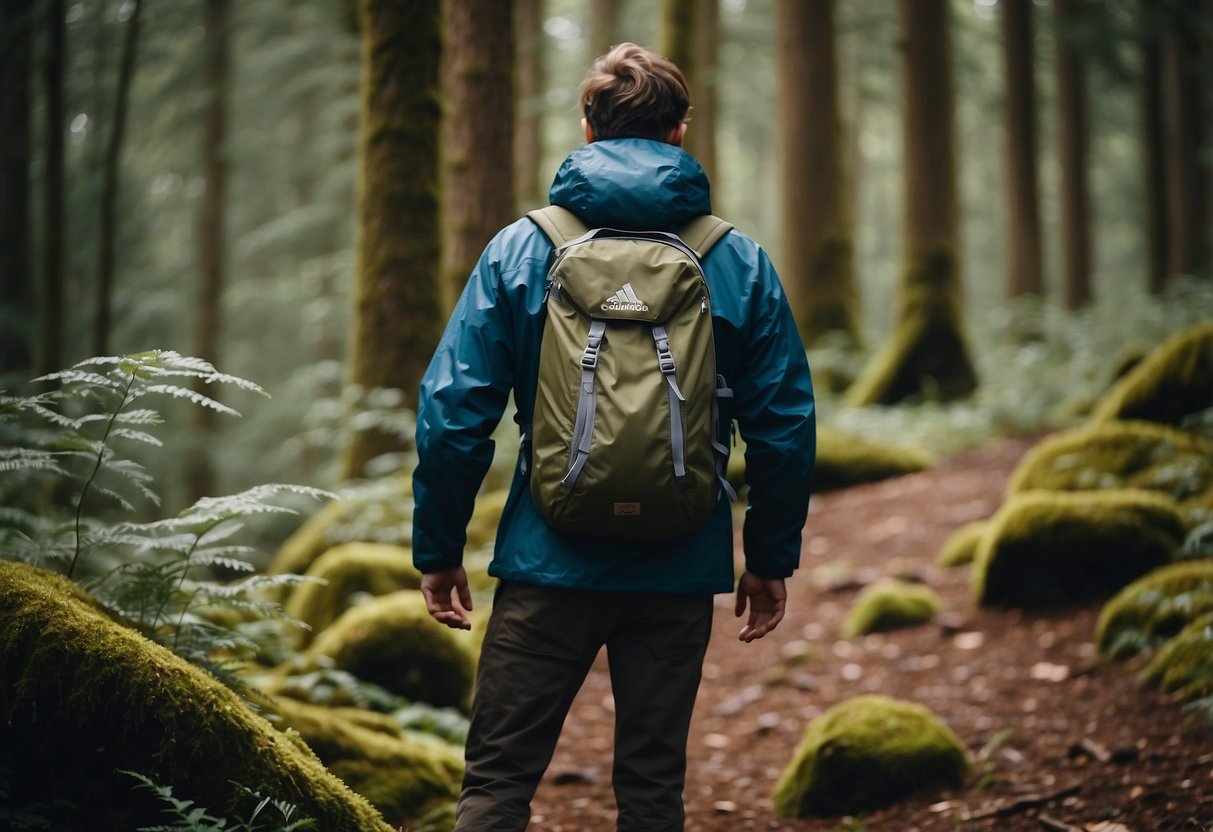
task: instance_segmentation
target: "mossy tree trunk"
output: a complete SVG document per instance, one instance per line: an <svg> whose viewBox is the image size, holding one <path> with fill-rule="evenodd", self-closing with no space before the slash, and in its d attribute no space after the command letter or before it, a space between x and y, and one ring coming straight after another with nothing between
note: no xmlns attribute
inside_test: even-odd
<svg viewBox="0 0 1213 832"><path fill-rule="evenodd" d="M1006 132L1007 223L1006 244L1006 296L1012 298L1025 294L1043 295L1041 224L1039 208L1037 119L1034 74L1034 45L1032 19L1032 0L1002 0L1003 53L1006 82L1005 114Z"/></svg>
<svg viewBox="0 0 1213 832"><path fill-rule="evenodd" d="M1057 82L1059 160L1061 171L1061 242L1063 258L1061 279L1063 303L1067 309L1077 309L1090 303L1093 297L1090 272L1091 250L1089 218L1088 173L1089 137L1085 62L1074 43L1074 30L1079 24L1079 2L1075 0L1054 0L1057 40L1056 74Z"/></svg>
<svg viewBox="0 0 1213 832"><path fill-rule="evenodd" d="M205 186L200 209L198 232L199 289L196 310L194 354L213 363L219 363L222 325L222 298L225 281L225 199L227 188L227 166L225 162L225 147L227 131L227 104L229 96L230 0L205 0L203 14L203 73L208 101L204 118L202 153ZM209 449L215 428L215 412L209 408L194 408L192 412L193 440L185 462L185 483L189 502L215 493L214 471L210 461ZM213 398L216 392L196 379L194 389Z"/></svg>
<svg viewBox="0 0 1213 832"><path fill-rule="evenodd" d="M1210 264L1207 165L1202 164L1205 112L1202 90L1202 40L1208 20L1202 13L1208 9L1202 0L1178 0L1173 5L1163 44L1163 97L1167 139L1165 152L1168 205L1167 259L1170 274L1207 274Z"/></svg>
<svg viewBox="0 0 1213 832"><path fill-rule="evenodd" d="M440 336L444 315L440 277L441 257L439 191L441 8L438 0L420 0L406 4L382 0L362 0L359 7L363 62L359 146L360 164L354 310L349 357L349 380L364 389L399 388L409 406L416 405L419 382ZM360 431L351 438L342 461L343 477L361 476L366 462L377 455L401 449L401 439L379 431Z"/></svg>
<svg viewBox="0 0 1213 832"><path fill-rule="evenodd" d="M1138 12L1141 22L1141 74L1140 89L1142 162L1145 198L1144 217L1147 245L1147 288L1153 294L1162 293L1169 276L1166 239L1167 231L1165 134L1162 94L1162 56L1161 52L1162 16L1152 0L1140 0Z"/></svg>
<svg viewBox="0 0 1213 832"><path fill-rule="evenodd" d="M92 351L94 355L107 355L109 351L112 295L116 262L116 246L118 219L118 197L121 155L124 144L127 116L139 42L142 0L133 0L133 7L127 21L121 56L110 131L106 147L101 189L98 273L95 291L95 312Z"/></svg>
<svg viewBox="0 0 1213 832"><path fill-rule="evenodd" d="M616 42L620 0L592 0L590 12L590 29L588 43L590 52L589 62L606 53Z"/></svg>
<svg viewBox="0 0 1213 832"><path fill-rule="evenodd" d="M516 77L515 178L519 207L525 210L546 204L541 174L543 151L542 115L544 102L543 0L517 0L514 5L514 19L516 46Z"/></svg>
<svg viewBox="0 0 1213 832"><path fill-rule="evenodd" d="M29 184L31 104L30 97L30 76L31 64L30 39L35 3L31 0L0 0L0 126L0 225L0 374L28 378L32 367L32 355L30 323L35 318L30 265L29 238L30 219Z"/></svg>
<svg viewBox="0 0 1213 832"><path fill-rule="evenodd" d="M780 0L777 6L778 127L782 181L781 208L783 259L780 268L803 341L809 346L829 332L842 332L857 344L860 339L859 303L854 271L851 201L839 101L834 0Z"/></svg>
<svg viewBox="0 0 1213 832"><path fill-rule="evenodd" d="M516 216L514 165L513 22L510 4L492 0L443 0L443 10L446 50L443 56L443 95L446 115L442 128L443 167L444 281L450 307L461 292L482 251L493 235Z"/></svg>
<svg viewBox="0 0 1213 832"><path fill-rule="evenodd" d="M64 207L64 137L66 130L64 114L64 69L66 57L66 13L64 0L48 0L45 11L47 38L42 58L45 93L43 152L43 203L41 309L37 367L38 374L48 373L62 368L63 314L63 264L66 217Z"/></svg>
<svg viewBox="0 0 1213 832"><path fill-rule="evenodd" d="M903 258L898 319L893 334L847 392L847 400L855 405L888 404L913 396L942 400L958 399L972 392L978 384L962 323L956 172L954 153L954 108L949 37L948 0L899 0L898 6L902 35L903 167Z"/></svg>

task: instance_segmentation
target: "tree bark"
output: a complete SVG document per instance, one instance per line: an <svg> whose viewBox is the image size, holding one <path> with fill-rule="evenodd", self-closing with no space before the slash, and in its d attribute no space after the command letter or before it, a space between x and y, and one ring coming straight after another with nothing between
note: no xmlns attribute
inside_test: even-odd
<svg viewBox="0 0 1213 832"><path fill-rule="evenodd" d="M362 94L359 145L360 163L355 301L349 358L349 380L364 389L398 388L408 406L416 406L419 382L440 336L443 323L439 195L441 11L439 0L417 0L406 5L388 0L362 0L359 9L363 48ZM380 454L404 449L400 439L379 431L360 431L351 438L342 459L342 475L347 478L362 476L366 461Z"/></svg>
<svg viewBox="0 0 1213 832"><path fill-rule="evenodd" d="M544 101L543 0L517 0L514 7L517 50L515 156L515 175L520 208L525 210L546 204L545 193L540 170L543 156L542 121Z"/></svg>
<svg viewBox="0 0 1213 832"><path fill-rule="evenodd" d="M828 332L844 332L855 344L860 340L859 303L854 271L853 222L839 101L834 0L781 0L777 5L776 42L777 51L779 147L780 151L783 257L781 272L804 343L811 346Z"/></svg>
<svg viewBox="0 0 1213 832"><path fill-rule="evenodd" d="M200 280L193 354L215 364L219 363L222 326L222 300L225 283L225 207L227 187L227 169L225 154L229 89L230 41L229 32L230 0L205 0L203 29L204 79L209 101L205 112L202 151L205 185L199 218L198 257ZM192 411L193 443L186 461L185 481L189 503L215 492L215 477L209 451L215 430L215 414L210 408L196 408ZM193 388L213 398L217 393L196 380Z"/></svg>
<svg viewBox="0 0 1213 832"><path fill-rule="evenodd" d="M23 381L31 376L32 357L30 321L35 320L35 302L31 279L29 241L30 219L29 185L31 104L29 87L31 70L30 34L33 27L34 0L0 0L0 126L0 225L0 375Z"/></svg>
<svg viewBox="0 0 1213 832"><path fill-rule="evenodd" d="M1063 256L1062 281L1062 299L1066 308L1073 310L1089 304L1093 298L1090 274L1091 246L1089 220L1088 173L1087 168L1089 143L1085 62L1074 45L1071 33L1078 14L1078 4L1073 0L1054 0L1057 35L1057 52L1056 65L1057 81L1059 160L1061 172L1061 241Z"/></svg>
<svg viewBox="0 0 1213 832"><path fill-rule="evenodd" d="M1201 62L1202 4L1200 0L1179 0L1173 7L1163 44L1163 73L1166 132L1166 153L1168 216L1167 261L1171 274L1205 275L1209 268L1209 232L1207 195L1208 175L1199 158L1202 152L1204 111L1202 95Z"/></svg>
<svg viewBox="0 0 1213 832"><path fill-rule="evenodd" d="M719 0L697 0L692 37L693 61L696 69L693 79L689 79L692 108L690 115L691 122L686 137L685 147L701 164L713 186L713 201L718 202L718 169L717 138L718 60L720 37Z"/></svg>
<svg viewBox="0 0 1213 832"><path fill-rule="evenodd" d="M446 51L443 57L443 97L447 104L443 124L444 283L448 294L448 309L459 295L486 244L505 225L516 217L514 174L513 24L510 4L492 0L445 0L443 7Z"/></svg>
<svg viewBox="0 0 1213 832"><path fill-rule="evenodd" d="M967 396L978 384L962 325L958 219L954 146L954 112L948 18L949 0L899 0L898 5L902 34L903 166L903 258L898 319L893 335L847 392L847 400L856 405L889 404L914 396L945 401Z"/></svg>
<svg viewBox="0 0 1213 832"><path fill-rule="evenodd" d="M590 53L590 61L604 54L617 43L618 20L620 0L592 0L590 12L590 28L588 42Z"/></svg>
<svg viewBox="0 0 1213 832"><path fill-rule="evenodd" d="M45 94L45 119L43 199L41 324L37 368L40 375L60 369L63 363L62 347L63 335L63 259L66 217L64 207L64 140L65 126L63 81L65 60L66 18L63 0L48 0L46 9L48 37L43 62Z"/></svg>
<svg viewBox="0 0 1213 832"><path fill-rule="evenodd" d="M659 36L659 52L679 67L689 84L691 78L696 76L697 69L694 50L694 32L699 10L699 0L661 0L661 6Z"/></svg>
<svg viewBox="0 0 1213 832"><path fill-rule="evenodd" d="M1166 196L1165 124L1164 120L1160 13L1152 0L1140 0L1139 13L1142 20L1141 69L1142 156L1145 194L1144 216L1147 244L1147 288L1153 294L1160 294L1166 286L1170 273L1168 262L1167 241L1168 226Z"/></svg>
<svg viewBox="0 0 1213 832"><path fill-rule="evenodd" d="M1007 223L1006 246L1006 296L1012 298L1027 294L1044 295L1041 223L1039 209L1037 120L1034 75L1034 45L1032 21L1032 0L1002 0L1003 55L1006 80L1005 116L1006 130Z"/></svg>
<svg viewBox="0 0 1213 832"><path fill-rule="evenodd" d="M130 94L138 50L140 16L143 5L142 0L133 0L131 15L127 22L116 89L111 130L106 149L101 194L98 270L93 345L93 355L108 355L111 324L111 308L115 268L118 215L117 203L120 180L120 163L125 133Z"/></svg>

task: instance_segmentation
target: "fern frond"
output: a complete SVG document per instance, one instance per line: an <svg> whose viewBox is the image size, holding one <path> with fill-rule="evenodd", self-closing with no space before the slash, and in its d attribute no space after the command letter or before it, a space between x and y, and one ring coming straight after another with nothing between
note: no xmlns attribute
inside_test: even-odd
<svg viewBox="0 0 1213 832"><path fill-rule="evenodd" d="M125 428L115 427L110 432L111 437L127 439L156 447L163 447L163 442L158 438L153 435L143 431L138 431Z"/></svg>
<svg viewBox="0 0 1213 832"><path fill-rule="evenodd" d="M101 495L107 497L117 503L123 510L134 513L135 509L132 503L122 495L110 488L93 483L92 490Z"/></svg>
<svg viewBox="0 0 1213 832"><path fill-rule="evenodd" d="M37 383L42 382L57 381L64 385L77 384L121 390L124 385L119 381L108 376L72 368L66 370L58 371L35 378L32 382ZM74 367L85 366L84 361Z"/></svg>
<svg viewBox="0 0 1213 832"><path fill-rule="evenodd" d="M165 395L175 398L184 399L196 405L214 410L227 415L240 416L239 412L215 400L188 388L167 384L150 384L132 392L131 397L132 401L147 395Z"/></svg>
<svg viewBox="0 0 1213 832"><path fill-rule="evenodd" d="M191 557L190 562L192 566L201 567L219 566L233 571L246 572L254 571L256 567L247 561L208 553Z"/></svg>
<svg viewBox="0 0 1213 832"><path fill-rule="evenodd" d="M0 472L21 471L43 471L61 476L68 476L67 472L57 463L52 453L46 451L24 448L7 449L0 449Z"/></svg>
<svg viewBox="0 0 1213 832"><path fill-rule="evenodd" d="M114 418L116 423L131 425L141 425L150 426L163 424L164 420L159 412L153 409L145 408L128 410L118 413Z"/></svg>

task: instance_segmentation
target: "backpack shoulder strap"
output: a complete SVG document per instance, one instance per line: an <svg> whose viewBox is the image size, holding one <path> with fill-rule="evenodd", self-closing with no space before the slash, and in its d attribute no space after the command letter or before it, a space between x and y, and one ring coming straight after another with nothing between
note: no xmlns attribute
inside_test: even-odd
<svg viewBox="0 0 1213 832"><path fill-rule="evenodd" d="M697 217L679 229L678 236L703 259L720 239L735 227L719 217L710 214Z"/></svg>
<svg viewBox="0 0 1213 832"><path fill-rule="evenodd" d="M527 217L537 224L556 248L587 233L589 229L572 211L557 205L550 205L544 208L533 210L527 213Z"/></svg>

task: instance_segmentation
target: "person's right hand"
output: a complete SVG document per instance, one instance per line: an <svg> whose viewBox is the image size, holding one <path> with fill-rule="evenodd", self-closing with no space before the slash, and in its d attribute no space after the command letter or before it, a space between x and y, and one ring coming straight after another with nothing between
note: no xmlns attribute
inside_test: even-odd
<svg viewBox="0 0 1213 832"><path fill-rule="evenodd" d="M421 591L425 599L429 614L437 621L453 629L471 630L471 624L464 612L472 610L473 604L465 569L461 566L453 569L423 574L421 585ZM455 606L452 591L457 595L462 611Z"/></svg>

